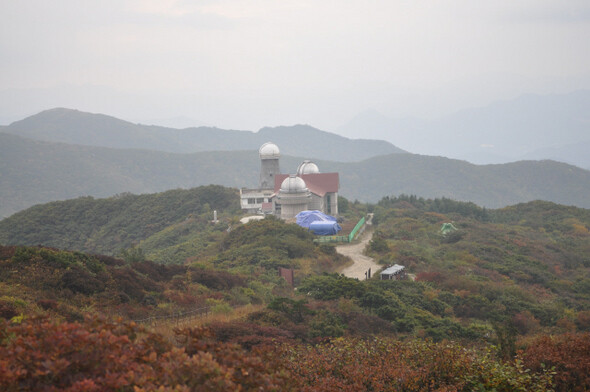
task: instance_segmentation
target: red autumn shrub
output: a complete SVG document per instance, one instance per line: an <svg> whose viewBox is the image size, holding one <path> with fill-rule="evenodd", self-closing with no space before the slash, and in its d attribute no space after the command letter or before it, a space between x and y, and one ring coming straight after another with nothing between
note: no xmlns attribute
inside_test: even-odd
<svg viewBox="0 0 590 392"><path fill-rule="evenodd" d="M226 391L293 390L286 375L276 369L275 361L270 361L255 353L248 353L238 346L214 341L207 338L201 333L190 330L180 332L180 340L184 340L184 347L178 348L158 334L150 333L132 323L121 323L95 319L89 319L81 323L58 323L43 318L27 320L15 325L0 321L0 390L7 392L18 391L151 391L156 390L199 391Z"/></svg>
<svg viewBox="0 0 590 392"><path fill-rule="evenodd" d="M555 391L585 391L590 390L590 333L567 333L562 335L551 336L543 335L532 341L524 351L523 356L525 366L533 370L539 370L543 368L554 368L556 373L555 376Z"/></svg>

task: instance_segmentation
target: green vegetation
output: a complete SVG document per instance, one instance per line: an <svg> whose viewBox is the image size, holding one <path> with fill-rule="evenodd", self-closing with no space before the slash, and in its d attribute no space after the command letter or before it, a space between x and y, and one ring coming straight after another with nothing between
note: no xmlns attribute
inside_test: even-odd
<svg viewBox="0 0 590 392"><path fill-rule="evenodd" d="M178 188L189 188L211 184L230 186L241 186L258 183L259 162L256 151L213 152L203 152L191 154L176 154L144 150L125 150L62 144L29 140L10 134L0 133L0 167L2 175L2 181L0 185L0 217L5 217L33 205L50 201L76 198L81 196L106 197L130 192L137 194L158 192ZM299 162L291 157L294 168Z"/></svg>
<svg viewBox="0 0 590 392"><path fill-rule="evenodd" d="M147 243L157 256L176 248L188 252L189 256L180 263L158 264L148 260L151 254L135 246L123 249L119 255L121 259L53 248L17 246L0 247L0 312L9 319L20 314L29 315L48 312L52 315L79 321L85 312L124 316L137 319L208 306L218 310L231 311L232 307L250 304L267 304L277 295L285 295L291 292L284 279L277 275L278 267L295 268L297 281L312 273L331 272L347 260L334 252L333 247L314 245L311 235L301 227L271 218L239 225L228 233L225 225L192 218L162 230ZM214 196L220 204L230 191L219 187L207 187L192 191L172 191L159 195L167 201L190 196L192 201L199 193L202 201ZM145 204L130 196L125 196L127 209L141 208ZM117 228L119 233L138 224L134 221L135 213L126 215L131 225ZM181 217L180 212L168 210L169 218ZM204 246L195 245L193 253L188 245L203 240ZM182 232L182 226L187 226L185 236L171 235Z"/></svg>
<svg viewBox="0 0 590 392"><path fill-rule="evenodd" d="M195 243L200 240L194 236L209 234L216 231L225 229L239 211L237 192L232 189L212 185L188 190L173 190L157 194L145 195L124 194L105 199L97 199L86 197L36 206L0 221L0 243L15 245L34 245L41 244L57 248L112 255L116 255L122 250L140 245L148 256L153 252L162 254L160 260L174 262L184 262L185 260L175 256L169 247L177 246L183 241ZM222 223L215 228L210 222L213 218L213 210L217 210ZM145 248L140 242L146 241Z"/></svg>
<svg viewBox="0 0 590 392"><path fill-rule="evenodd" d="M11 319L18 316L32 317L43 314L66 320L82 320L85 313L98 314L114 317L122 316L128 319L143 319L147 317L165 317L173 313L189 311L199 308L230 309L242 305L267 303L276 294L285 294L286 282L276 274L276 270L268 271L261 269L252 274L241 274L196 263L192 265L164 265L144 260L135 260L128 262L108 256L90 256L86 254L39 247L0 247L0 318Z"/></svg>
<svg viewBox="0 0 590 392"><path fill-rule="evenodd" d="M241 358L270 366L253 366L255 376L282 381L283 389L328 390L505 390L585 390L590 388L588 350L590 322L590 210L537 201L494 210L448 199L425 199L413 196L386 197L375 205L345 201L345 217L352 226L365 212L374 211L374 235L366 252L383 265L403 264L414 280L380 281L377 272L368 282L347 278L337 273L347 261L330 245L314 245L312 235L298 226L271 217L240 225L235 190L210 185L186 191L177 190L155 195L125 196L102 200L86 198L36 207L0 222L18 226L19 218L38 230L21 231L31 242L47 235L56 248L21 246L0 246L0 316L12 333L25 339L45 339L35 328L94 332L97 328L129 334L130 350L142 354L126 365L151 375L143 366L156 360L146 351L153 343L157 358L172 358L170 340L185 348L182 361L193 361L198 353L208 358L207 367L235 368ZM227 319L242 305L257 306L242 318L229 321L213 321L207 327L181 330L175 340L143 330L138 341L136 326L95 319L84 320L85 315L103 314L110 320L120 317L131 320L171 314L204 307ZM22 355L22 363L33 366L30 352L19 345L25 340L0 336L0 353ZM56 249L65 242L78 245L111 248L111 257ZM176 384L193 378L165 359L152 375L177 374ZM294 269L295 291L278 273L279 268ZM5 374L22 381L18 368L7 368ZM220 211L221 224L210 222L212 209ZM54 355L77 364L68 350ZM119 389L142 385L143 379L133 379ZM199 377L211 377L202 367L192 364ZM442 225L450 222L457 230L441 234ZM105 341L98 340L104 352L117 351ZM81 380L63 374L63 385ZM97 383L104 379L96 372L87 376ZM234 372L225 380L245 380ZM47 381L40 373L29 380Z"/></svg>
<svg viewBox="0 0 590 392"><path fill-rule="evenodd" d="M290 135L287 129L269 130L263 141L253 147L240 144L241 150L250 147L252 151L206 151L189 154L181 154L143 150L130 150L62 144L30 140L0 131L0 170L2 177L0 184L0 217L5 217L36 204L85 196L106 197L125 192L147 193L212 184L236 187L252 186L258 182L259 160L256 150L264 141L273 140L282 149L281 166L285 172L294 171L303 158L314 158L313 154L301 154L301 158L290 157L285 144L271 136L275 131ZM315 160L322 172L340 172L340 193L350 200L376 202L384 195L411 193L433 198L443 196L458 200L471 201L492 209L531 200L541 199L590 209L590 172L570 165L551 161L525 161L508 164L479 166L462 161L445 158L393 153L373 157L357 162L341 162L350 156L345 148L338 148L332 143L329 148L322 147L323 151L335 151L334 161ZM301 135L300 140L307 152L312 145Z"/></svg>
<svg viewBox="0 0 590 392"><path fill-rule="evenodd" d="M404 265L417 276L417 285L426 282L432 287L430 297L442 300L447 306L446 312L462 320L491 325L501 323L514 325L522 335L542 330L549 331L567 330L571 324L583 325L581 321L590 309L590 292L586 286L590 273L590 233L590 211L543 202L534 202L496 210L486 210L469 203L461 203L448 200L426 200L413 197L384 198L375 208L376 229L374 243L370 248L371 254L384 264L396 263ZM439 229L444 222L454 222L460 234L452 241L439 234Z"/></svg>
<svg viewBox="0 0 590 392"><path fill-rule="evenodd" d="M358 163L342 163L326 162L319 166L324 171L336 171L340 173L341 193L351 200L357 199L376 203L382 196L402 193L419 195L425 198L435 198L443 196L455 200L470 201L491 208L497 208L533 200L546 200L565 205L573 205L584 208L590 208L590 200L586 196L590 191L590 171L554 161L524 161L495 165L476 165L463 161L440 157L405 154L390 154L371 158Z"/></svg>

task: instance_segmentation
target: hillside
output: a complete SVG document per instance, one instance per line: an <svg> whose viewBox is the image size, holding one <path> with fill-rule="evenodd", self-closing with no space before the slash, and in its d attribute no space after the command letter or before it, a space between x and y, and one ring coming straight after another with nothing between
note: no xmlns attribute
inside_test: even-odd
<svg viewBox="0 0 590 392"><path fill-rule="evenodd" d="M0 221L0 244L23 245L42 245L51 247L112 256L133 255L141 248L141 256L163 264L182 264L190 260L206 258L227 262L224 269L235 265L234 258L242 259L251 252L253 244L264 241L269 236L283 236L279 244L288 244L291 238L295 244L290 247L279 245L275 248L267 244L263 250L256 250L259 259L267 264L286 266L290 264L287 260L299 251L308 256L313 255L313 249L295 238L278 223L274 223L275 229L272 234L262 232L254 236L254 225L250 225L249 238L243 245L249 246L227 255L228 246L221 244L222 249L212 245L220 241L227 230L232 231L231 237L239 235L241 229L238 221L241 214L236 190L219 186L211 185L185 190L178 189L155 194L136 195L126 194L104 199L86 197L38 205ZM212 223L214 209L217 213L219 224ZM349 211L357 222L360 214ZM272 222L267 222L262 225L267 231Z"/></svg>
<svg viewBox="0 0 590 392"><path fill-rule="evenodd" d="M257 150L263 143L271 141L279 145L283 154L339 161L356 161L377 155L405 152L388 142L376 140L352 140L305 125L297 125L286 127L264 128L257 132L229 130L207 127L180 129L135 124L102 114L87 113L69 109L57 108L42 112L11 124L4 128L3 132L38 140L90 146L126 149L140 149L179 153L189 153L207 151Z"/></svg>
<svg viewBox="0 0 590 392"><path fill-rule="evenodd" d="M332 391L336 382L341 390L391 390L392 384L402 390L502 390L569 391L575 386L590 387L588 356L590 321L590 247L590 210L541 202L521 204L497 210L487 210L470 203L408 196L384 199L371 207L350 202L350 208L367 207L374 210L375 234L367 252L382 264L401 263L416 277L416 281L361 281L329 273L344 265L331 246L313 244L310 234L301 228L272 218L233 227L230 231L191 224L202 215L188 218L185 235L205 233L206 252L195 252L187 265L162 266L142 259L137 248L120 259L39 247L0 246L0 326L16 339L0 339L0 355L18 360L0 362L0 385L41 386L56 383L82 385L149 385L150 377L165 378L170 385L200 385L205 380L217 380L222 368L229 372L224 379L243 385L268 385L269 377L282 377L282 390ZM78 213L51 226L45 223L68 213L73 201L50 204L34 218L26 211L11 218L50 229L41 231L65 239L96 220L99 205L121 215L116 225L103 224L94 228L114 240L123 233L136 236L143 231L165 233L182 222L185 202L203 214L211 200L230 200L231 190L207 186L193 191L173 191L151 196L126 196L108 201L78 200ZM204 306L228 320L191 324L172 331L111 320L118 315L128 319L168 315ZM276 273L277 267L294 267L296 290L292 290ZM229 318L235 307L258 305L241 318ZM440 234L441 223L452 221L459 230L448 235ZM168 247L178 236L172 235L154 248ZM51 379L38 369L51 368ZM235 221L230 213L223 222ZM171 340L183 349L172 348Z"/></svg>
<svg viewBox="0 0 590 392"><path fill-rule="evenodd" d="M53 316L73 320L81 320L88 309L115 317L122 316L129 319L140 319L156 315L166 316L174 311L189 310L199 307L219 305L235 307L241 305L267 303L273 290L278 294L284 292L285 282L276 274L278 266L296 268L300 277L313 273L331 272L343 259L340 255L326 253L311 241L311 235L301 227L272 219L237 228L231 234L219 235L227 226L217 225L218 230L191 227L194 232L207 231L207 238L202 239L214 250L205 256L193 253L191 263L165 265L149 261L136 247L122 253L121 258L38 246L32 247L0 246L0 318L10 318L19 314L49 313ZM134 232L136 223L127 217L127 223L110 233L111 238L123 232ZM65 227L68 223L59 225L64 228L62 239L71 234L75 229ZM305 271L302 267L311 264L313 260L322 260L321 264ZM259 260L253 260L251 248L259 250Z"/></svg>
<svg viewBox="0 0 590 392"><path fill-rule="evenodd" d="M365 320L367 330L427 335L437 340L445 338L488 340L497 325L514 325L520 335L573 329L590 330L590 259L590 210L542 202L534 202L493 210L482 209L474 204L442 199L424 199L411 196L383 199L373 207L375 234L367 250L381 265L402 264L418 281L383 282L378 279L364 282L338 275L321 275L341 267L345 261L330 245L315 245L310 234L300 227L271 218L243 225L237 224L230 212L222 214L222 223L215 225L205 219L207 207L231 201L229 191L218 187L203 187L192 191L172 191L152 196L127 196L120 199L88 200L55 203L18 214L2 222L0 244L12 246L0 249L0 259L13 261L0 263L0 288L5 302L19 291L19 283L33 297L70 298L70 306L83 306L84 302L59 291L68 288L87 297L109 290L121 290L141 302L147 294L160 298L152 289L138 288L136 284L155 285L141 279L170 280L173 275L186 274L186 269L142 264L150 254L142 249L143 240L153 238L151 252L183 246L188 238L199 246L189 250L181 263L193 267L192 279L197 276L211 276L197 271L210 270L255 278L262 282L276 284L276 270L280 267L294 268L297 288L308 297L321 301L312 308L333 314L324 321L323 334L341 335L362 327L351 320L373 314L380 319ZM110 252L128 246L121 254L123 260L41 248L13 248L25 244L39 244L79 250ZM127 288L116 289L102 273L130 275L134 272L119 270L130 267L145 276ZM313 328L313 312L298 315L285 314L302 327ZM272 313L286 312L295 304L287 301L268 310ZM440 233L441 224L452 221L458 230L446 235ZM276 325L295 333L294 326L284 321ZM354 300L354 305L339 307L342 300ZM223 278L229 283L242 280L228 275ZM267 314L251 320L277 319ZM53 295L39 295L42 290L54 290ZM179 223L185 226L181 237L177 231ZM357 317L344 316L343 312L357 312ZM264 302L268 304L273 297L267 292ZM227 301L239 293L225 293ZM94 298L102 301L119 295ZM178 282L175 289L181 290L184 283Z"/></svg>
<svg viewBox="0 0 590 392"><path fill-rule="evenodd" d="M62 249L76 250L99 254L117 254L120 250L130 248L147 238L175 224L182 224L189 227L194 231L202 231L211 226L209 222L213 219L213 210L217 210L219 219L226 220L240 212L237 192L233 189L213 185L185 190L172 190L161 193L140 195L124 194L105 199L95 199L91 197L83 197L71 200L38 205L0 221L0 244L24 244L33 245L40 244ZM228 220L222 228L219 224L219 231L227 228Z"/></svg>
<svg viewBox="0 0 590 392"><path fill-rule="evenodd" d="M526 159L550 159L575 165L590 170L590 154L587 153L590 151L590 140L586 141L583 141L573 144L560 145L531 152L526 155Z"/></svg>
<svg viewBox="0 0 590 392"><path fill-rule="evenodd" d="M590 190L590 172L571 165L553 161L521 161L512 163L492 165L476 165L463 161L439 157L406 154L398 156L391 155L372 158L354 165L345 164L335 165L328 163L320 167L325 170L339 170L341 180L341 193L350 199L364 200L373 202L383 195L415 194L427 198L445 197L463 201L470 201L489 208L497 208L517 203L535 200L546 200L562 204L590 208L590 200L586 196Z"/></svg>
<svg viewBox="0 0 590 392"><path fill-rule="evenodd" d="M151 151L111 149L35 141L7 134L0 134L0 216L6 216L35 204L84 196L105 197L126 192L137 193L151 193L175 188L214 184L229 186L256 184L258 180L258 166L257 155L254 151L225 153L206 152L185 155Z"/></svg>
<svg viewBox="0 0 590 392"><path fill-rule="evenodd" d="M113 149L35 141L0 132L0 217L7 216L36 204L82 196L106 197L125 192L147 193L212 184L235 187L254 186L258 181L260 162L256 151L236 151L204 152L189 154L176 154L152 151ZM586 196L590 191L590 172L565 164L549 161L527 161L508 164L479 166L452 159L406 154L392 154L352 163L347 163L316 160L322 172L339 171L341 184L340 193L351 200L374 202L385 195L414 194L424 197L449 197L493 208L538 199L590 208L590 201ZM294 172L297 166L306 156L299 158L282 155L281 160L282 172Z"/></svg>
<svg viewBox="0 0 590 392"><path fill-rule="evenodd" d="M558 325L558 319L569 317L565 309L572 306L579 311L590 311L590 296L586 286L590 281L590 259L586 256L590 250L590 210L564 206L545 202L532 202L494 210L485 210L471 203L460 203L445 199L426 200L412 197L382 199L375 208L376 233L370 252L384 264L396 263L404 265L417 275L417 280L431 282L436 289L462 296L461 307L454 307L455 316L471 318L501 319L510 316L517 325L517 319L525 313L535 328ZM458 230L445 236L439 230L444 222L452 222ZM522 335L529 326L518 326Z"/></svg>

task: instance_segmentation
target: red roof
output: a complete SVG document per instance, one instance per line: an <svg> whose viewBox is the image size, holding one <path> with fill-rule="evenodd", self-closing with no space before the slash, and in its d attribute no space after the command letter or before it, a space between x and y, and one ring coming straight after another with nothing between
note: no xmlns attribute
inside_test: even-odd
<svg viewBox="0 0 590 392"><path fill-rule="evenodd" d="M327 193L334 193L339 191L339 173L314 173L312 174L302 174L297 176L303 179L308 189L315 194L322 197ZM275 194L279 191L282 183L285 178L289 177L289 174L276 174L274 188Z"/></svg>

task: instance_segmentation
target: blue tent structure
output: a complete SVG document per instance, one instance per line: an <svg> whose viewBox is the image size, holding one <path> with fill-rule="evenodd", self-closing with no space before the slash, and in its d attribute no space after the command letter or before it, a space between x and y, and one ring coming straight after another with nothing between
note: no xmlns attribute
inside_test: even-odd
<svg viewBox="0 0 590 392"><path fill-rule="evenodd" d="M311 211L302 211L296 215L296 223L300 226L308 229L318 235L335 235L341 230L342 230L335 217L323 213L317 210Z"/></svg>
<svg viewBox="0 0 590 392"><path fill-rule="evenodd" d="M313 232L314 234L319 235L334 235L338 233L341 229L340 225L336 222L332 221L315 221L310 224L309 230Z"/></svg>

